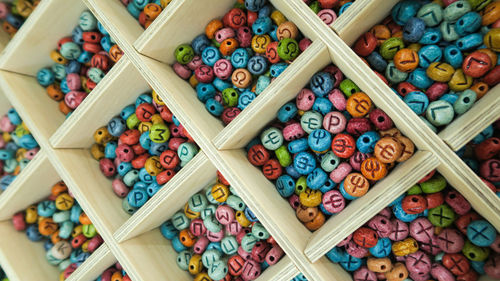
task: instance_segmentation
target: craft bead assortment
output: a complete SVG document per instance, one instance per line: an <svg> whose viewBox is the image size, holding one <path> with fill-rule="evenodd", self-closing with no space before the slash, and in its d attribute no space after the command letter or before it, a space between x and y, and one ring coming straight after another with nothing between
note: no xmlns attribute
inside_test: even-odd
<svg viewBox="0 0 500 281"><path fill-rule="evenodd" d="M287 103L278 111L276 121L262 131L259 138L248 144L248 159L253 165L261 167L264 174L269 180L273 180L280 195L287 199L296 212L297 218L311 231L319 229L329 217L342 211L349 202L365 195L374 183L384 178L397 163L404 162L413 155L415 148L413 142L401 134L392 121L382 110L375 108L368 96L364 93L334 65L329 65L311 78L309 85L298 94L295 100Z"/></svg>
<svg viewBox="0 0 500 281"><path fill-rule="evenodd" d="M65 37L59 40L57 44L57 49L52 51L50 56L54 62L53 66L40 69L37 74L37 79L40 85L46 88L47 93L54 101L59 102L59 110L68 117L83 101L104 77L111 68L121 57L124 54L105 29L98 21L90 11L85 11L80 15L78 24L74 29L71 36Z"/></svg>
<svg viewBox="0 0 500 281"><path fill-rule="evenodd" d="M474 211L468 201L458 192L449 186L444 178L439 174L432 172L386 208L328 252L327 257L332 261L338 263L346 270L353 273L353 279L374 281L384 279L391 281L400 281L410 278L415 281L432 279L439 280L478 280L479 276L487 275L494 279L500 278L500 268L498 264L500 257L500 237L494 227Z"/></svg>
<svg viewBox="0 0 500 281"><path fill-rule="evenodd" d="M292 22L287 20L283 14L264 1L238 1L233 8L224 15L222 19L215 19L206 24L205 33L198 36L189 44L183 44L177 47L175 51L176 62L173 67L178 76L189 81L192 87L196 89L198 99L205 104L206 109L213 115L220 118L226 126L244 109L276 78L292 63L311 42L301 34L296 25Z"/></svg>
<svg viewBox="0 0 500 281"><path fill-rule="evenodd" d="M70 193L66 185L62 181L55 184L52 188L50 197L45 200L30 206L23 211L17 213L13 216L12 221L15 229L19 231L25 231L28 239L34 242L43 242L46 253L45 257L48 263L59 268L61 272L59 279L64 280L68 278L103 242L103 240L88 217Z"/></svg>
<svg viewBox="0 0 500 281"><path fill-rule="evenodd" d="M14 36L19 29L20 29L24 22L29 16L41 1L42 0L18 0L13 3L12 2L4 1L0 2L0 21L2 22L2 26L3 30L9 34L10 36Z"/></svg>
<svg viewBox="0 0 500 281"><path fill-rule="evenodd" d="M126 7L128 11L132 16L138 20L140 24L143 28L147 29L148 27L160 14L168 5L172 0L120 0Z"/></svg>
<svg viewBox="0 0 500 281"><path fill-rule="evenodd" d="M330 25L339 17L352 5L354 1L350 0L320 0L318 1L304 0L305 3L308 4L311 9L316 13L318 17L320 17L325 24Z"/></svg>
<svg viewBox="0 0 500 281"><path fill-rule="evenodd" d="M365 60L385 83L389 84L413 111L418 115L436 132L453 121L458 116L466 112L493 87L500 81L500 66L498 66L498 54L500 50L496 44L500 31L497 24L500 17L500 3L489 1L442 1L441 5L437 3L430 3L412 0L400 1L393 7L390 16L360 37L353 46L353 50Z"/></svg>
<svg viewBox="0 0 500 281"><path fill-rule="evenodd" d="M95 159L99 161L99 167L104 176L113 179L112 184L113 190L118 197L123 198L122 209L131 215L141 207L169 181L174 177L176 173L196 155L199 149L190 136L157 94L153 91L139 96L134 104L126 106L121 113L110 120L107 125L97 129L94 135L95 142L90 151Z"/></svg>
<svg viewBox="0 0 500 281"><path fill-rule="evenodd" d="M129 281L131 280L119 263L116 263L114 266L110 267L103 272L96 280L97 281Z"/></svg>
<svg viewBox="0 0 500 281"><path fill-rule="evenodd" d="M29 131L14 108L11 108L5 115L0 118L0 132L2 136L0 139L0 188L3 192L7 188L21 171L28 165L29 161L33 159L39 150L38 144Z"/></svg>

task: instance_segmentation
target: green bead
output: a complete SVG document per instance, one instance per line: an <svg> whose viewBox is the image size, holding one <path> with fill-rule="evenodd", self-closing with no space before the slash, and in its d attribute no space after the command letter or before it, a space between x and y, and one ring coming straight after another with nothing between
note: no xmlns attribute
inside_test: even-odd
<svg viewBox="0 0 500 281"><path fill-rule="evenodd" d="M260 240L264 240L268 238L269 238L270 234L269 233L260 222L257 222L253 225L252 230L252 235L258 239Z"/></svg>
<svg viewBox="0 0 500 281"><path fill-rule="evenodd" d="M100 69L95 67L93 67L89 69L87 73L88 76L93 82L98 83L103 79L106 74Z"/></svg>
<svg viewBox="0 0 500 281"><path fill-rule="evenodd" d="M85 11L81 13L79 19L79 25L83 31L92 31L96 29L97 29L98 21L90 11Z"/></svg>
<svg viewBox="0 0 500 281"><path fill-rule="evenodd" d="M241 246L246 252L251 253L252 250L255 244L257 243L258 239L255 237L254 237L252 233L248 233L242 238L241 242Z"/></svg>
<svg viewBox="0 0 500 281"><path fill-rule="evenodd" d="M237 211L244 211L246 205L240 197L233 194L229 195L226 201L227 204L232 208Z"/></svg>
<svg viewBox="0 0 500 281"><path fill-rule="evenodd" d="M192 47L188 44L182 44L178 46L175 51L175 57L177 61L179 63L184 65L190 62L191 62L194 57L194 51Z"/></svg>
<svg viewBox="0 0 500 281"><path fill-rule="evenodd" d="M333 153L333 151L329 151L325 154L324 154L321 160L321 168L326 172L331 172L335 169L336 169L339 164L341 163L340 158Z"/></svg>
<svg viewBox="0 0 500 281"><path fill-rule="evenodd" d="M422 193L422 191L421 187L417 184L416 184L407 191L407 195L417 195Z"/></svg>
<svg viewBox="0 0 500 281"><path fill-rule="evenodd" d="M432 193L436 193L442 191L447 185L447 183L443 176L436 176L435 177L420 184L420 187L423 192L428 194Z"/></svg>
<svg viewBox="0 0 500 281"><path fill-rule="evenodd" d="M51 251L47 251L45 256L48 262L52 265L56 265L60 264L63 260L57 259L52 255Z"/></svg>
<svg viewBox="0 0 500 281"><path fill-rule="evenodd" d="M127 118L126 122L128 129L134 129L138 127L138 126L141 122L137 117L135 113L133 113Z"/></svg>
<svg viewBox="0 0 500 281"><path fill-rule="evenodd" d="M294 60L300 53L299 45L298 45L297 41L291 38L285 38L281 40L280 40L278 44L277 51L278 54L281 59L286 60Z"/></svg>
<svg viewBox="0 0 500 281"><path fill-rule="evenodd" d="M225 253L227 255L231 255L236 254L239 246L235 237L233 236L227 236L223 238L221 242L221 248L224 254Z"/></svg>
<svg viewBox="0 0 500 281"><path fill-rule="evenodd" d="M228 271L228 269L227 262L220 260L218 260L213 263L208 270L208 274L211 279L214 280L222 280L227 275Z"/></svg>
<svg viewBox="0 0 500 281"><path fill-rule="evenodd" d="M234 8L243 9L241 10L246 10L246 8L244 4L242 3L237 2L234 4Z"/></svg>
<svg viewBox="0 0 500 281"><path fill-rule="evenodd" d="M471 8L477 11L481 10L486 7L486 6L492 2L492 0L468 0L468 1L471 6Z"/></svg>
<svg viewBox="0 0 500 281"><path fill-rule="evenodd" d="M19 164L20 170L21 172L29 163L31 161L25 158L23 160L22 158L20 162L19 160Z"/></svg>
<svg viewBox="0 0 500 281"><path fill-rule="evenodd" d="M287 167L292 164L292 159L290 154L288 151L286 146L284 145L283 145L276 150L275 151L276 156L279 162L282 167Z"/></svg>
<svg viewBox="0 0 500 281"><path fill-rule="evenodd" d="M452 105L448 102L444 100L437 100L430 103L426 111L426 117L428 121L432 124L437 127L449 124L453 121L454 115L454 109Z"/></svg>
<svg viewBox="0 0 500 281"><path fill-rule="evenodd" d="M80 56L82 52L80 46L77 44L73 42L68 42L61 45L60 50L60 54L65 58L69 60L76 60Z"/></svg>
<svg viewBox="0 0 500 281"><path fill-rule="evenodd" d="M296 181L295 194L297 194L298 195L306 190L307 187L306 178L307 180L306 176L302 176Z"/></svg>
<svg viewBox="0 0 500 281"><path fill-rule="evenodd" d="M199 150L197 146L193 143L187 142L185 142L180 145L179 145L177 153L178 153L179 158L181 161L181 167L183 167L190 161L195 157Z"/></svg>
<svg viewBox="0 0 500 281"><path fill-rule="evenodd" d="M158 123L151 126L149 133L149 137L153 142L158 143L165 143L170 137L170 131L168 127L164 124L162 123Z"/></svg>
<svg viewBox="0 0 500 281"><path fill-rule="evenodd" d="M314 130L322 128L323 116L319 113L315 111L307 111L301 116L300 123L302 128L306 133L310 134Z"/></svg>
<svg viewBox="0 0 500 281"><path fill-rule="evenodd" d="M83 225L82 229L82 233L83 233L85 237L90 238L94 237L97 233L95 226L93 224L89 224L87 225Z"/></svg>
<svg viewBox="0 0 500 281"><path fill-rule="evenodd" d="M490 248L486 247L480 247L473 244L470 240L466 240L466 241L462 250L462 252L469 260L481 262L481 261L485 261L488 257L490 253Z"/></svg>
<svg viewBox="0 0 500 281"><path fill-rule="evenodd" d="M229 186L229 191L231 194L235 194L233 195L239 196L237 193L236 189L232 186Z"/></svg>
<svg viewBox="0 0 500 281"><path fill-rule="evenodd" d="M60 271L64 271L66 268L72 264L71 260L69 258L64 260L60 263L59 263L58 267Z"/></svg>
<svg viewBox="0 0 500 281"><path fill-rule="evenodd" d="M468 89L460 93L458 98L455 102L453 106L454 110L457 115L460 115L468 111L474 104L478 95L472 90Z"/></svg>
<svg viewBox="0 0 500 281"><path fill-rule="evenodd" d="M29 130L28 132L24 127L25 126L19 125L18 125L14 131L14 134L19 138L27 134L29 134Z"/></svg>
<svg viewBox="0 0 500 281"><path fill-rule="evenodd" d="M211 250L206 250L202 255L202 262L205 267L208 268L215 262L221 259L222 254L219 250L213 249L209 249Z"/></svg>
<svg viewBox="0 0 500 281"><path fill-rule="evenodd" d="M399 83L404 81L408 78L409 74L398 69L396 67L393 61L391 61L387 66L385 72L385 77L392 83Z"/></svg>
<svg viewBox="0 0 500 281"><path fill-rule="evenodd" d="M172 217L171 221L173 225L176 229L180 231L189 227L190 223L190 221L187 217L183 212L176 212Z"/></svg>
<svg viewBox="0 0 500 281"><path fill-rule="evenodd" d="M396 53L400 50L404 48L404 43L402 39L400 38L395 37L391 37L382 43L380 47L380 54L384 59L388 60L392 60Z"/></svg>
<svg viewBox="0 0 500 281"><path fill-rule="evenodd" d="M261 142L263 146L267 149L272 151L276 150L283 145L284 141L284 139L281 130L278 129L274 127L270 127L261 133Z"/></svg>
<svg viewBox="0 0 500 281"><path fill-rule="evenodd" d="M425 5L420 8L417 14L417 17L424 21L425 25L428 27L432 27L436 26L442 21L443 17L443 10L439 4L435 3L430 3Z"/></svg>
<svg viewBox="0 0 500 281"><path fill-rule="evenodd" d="M315 2L312 2L309 6L312 11L316 14L318 14L319 13L321 9L320 5L318 1L313 1Z"/></svg>
<svg viewBox="0 0 500 281"><path fill-rule="evenodd" d="M340 84L339 86L340 90L344 93L345 96L349 97L353 94L361 91L360 89L352 80L348 79L344 79Z"/></svg>
<svg viewBox="0 0 500 281"><path fill-rule="evenodd" d="M437 128L433 125L423 116L419 116L420 119L435 133L439 132L438 131Z"/></svg>
<svg viewBox="0 0 500 281"><path fill-rule="evenodd" d="M457 34L455 27L455 25L456 24L445 21L443 21L440 26L440 30L442 35L443 40L448 41L446 42L451 42L456 40L461 37Z"/></svg>
<svg viewBox="0 0 500 281"><path fill-rule="evenodd" d="M3 171L7 173L13 173L18 165L18 162L13 158L9 158L11 159L4 160L4 164Z"/></svg>
<svg viewBox="0 0 500 281"><path fill-rule="evenodd" d="M54 77L58 80L66 79L65 78L67 73L64 65L59 64L55 63L57 64L52 65L51 69L54 74Z"/></svg>
<svg viewBox="0 0 500 281"><path fill-rule="evenodd" d="M139 181L139 173L138 171L133 169L126 173L124 177L123 178L123 182L124 182L126 186L131 187L137 182Z"/></svg>
<svg viewBox="0 0 500 281"><path fill-rule="evenodd" d="M221 44L222 43L219 43L214 37L211 41L213 45L217 48L220 48Z"/></svg>
<svg viewBox="0 0 500 281"><path fill-rule="evenodd" d="M472 8L469 2L465 0L459 0L457 1L452 3L445 8L443 12L443 17L444 21L446 21L452 23L456 22L457 20L468 12L471 11Z"/></svg>
<svg viewBox="0 0 500 281"><path fill-rule="evenodd" d="M430 209L428 213L428 218L429 220L434 226L445 227L452 225L456 218L456 215L451 207L445 204L444 204L437 207Z"/></svg>
<svg viewBox="0 0 500 281"><path fill-rule="evenodd" d="M215 217L216 216L209 216L204 219L203 218L203 223L207 230L213 233L217 233L221 231L222 230L222 226L217 220Z"/></svg>
<svg viewBox="0 0 500 281"><path fill-rule="evenodd" d="M237 105L238 103L238 98L239 96L237 90L233 88L227 88L222 91L222 97L224 105L229 107L233 107Z"/></svg>
<svg viewBox="0 0 500 281"><path fill-rule="evenodd" d="M126 197L122 201L122 209L127 213L130 215L134 214L137 210L139 208L132 207L129 203Z"/></svg>
<svg viewBox="0 0 500 281"><path fill-rule="evenodd" d="M185 250L178 253L176 261L179 268L185 271L187 271L189 268L189 262L192 256L192 255L189 250Z"/></svg>
<svg viewBox="0 0 500 281"><path fill-rule="evenodd" d="M200 212L205 209L208 203L207 204L207 200L205 196L201 194L195 194L189 199L188 203L189 209L193 211L194 212Z"/></svg>
<svg viewBox="0 0 500 281"><path fill-rule="evenodd" d="M217 207L216 205L209 205L201 212L201 216L202 220L206 219L208 217L215 215L215 214Z"/></svg>

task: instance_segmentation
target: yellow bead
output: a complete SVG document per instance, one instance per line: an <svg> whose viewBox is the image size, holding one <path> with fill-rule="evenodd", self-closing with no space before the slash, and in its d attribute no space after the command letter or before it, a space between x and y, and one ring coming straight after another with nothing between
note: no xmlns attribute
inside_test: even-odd
<svg viewBox="0 0 500 281"><path fill-rule="evenodd" d="M273 21L276 26L278 26L283 23L287 21L285 17L280 11L276 10L271 14L270 18L273 20Z"/></svg>
<svg viewBox="0 0 500 281"><path fill-rule="evenodd" d="M22 125L18 125L15 130L14 132L17 137L19 138L25 135L29 134L29 131L25 130L23 126Z"/></svg>
<svg viewBox="0 0 500 281"><path fill-rule="evenodd" d="M64 271L60 273L59 276L59 281L65 281L66 278L65 277Z"/></svg>
<svg viewBox="0 0 500 281"><path fill-rule="evenodd" d="M392 246L392 249L393 253L397 256L405 256L414 253L419 250L418 249L418 245L414 238L408 238L406 240L400 241L395 242Z"/></svg>
<svg viewBox="0 0 500 281"><path fill-rule="evenodd" d="M190 209L188 204L187 202L184 206L184 213L188 218L192 220L198 218L200 216L200 212L195 212Z"/></svg>
<svg viewBox="0 0 500 281"><path fill-rule="evenodd" d="M32 224L37 222L38 220L38 218L37 207L34 205L29 207L25 210L25 220L27 224Z"/></svg>
<svg viewBox="0 0 500 281"><path fill-rule="evenodd" d="M165 124L164 120L163 119L160 114L154 114L151 118L152 125L153 124Z"/></svg>
<svg viewBox="0 0 500 281"><path fill-rule="evenodd" d="M10 142L12 138L10 134L11 133L5 132L3 132L2 135L3 140L6 142Z"/></svg>
<svg viewBox="0 0 500 281"><path fill-rule="evenodd" d="M214 199L218 202L222 203L226 201L229 195L229 191L228 187L222 184L215 184L212 188L211 193Z"/></svg>
<svg viewBox="0 0 500 281"><path fill-rule="evenodd" d="M430 64L426 71L427 76L433 80L439 82L446 82L450 81L452 77L455 72L455 69L450 65L446 63L440 62L435 62Z"/></svg>
<svg viewBox="0 0 500 281"><path fill-rule="evenodd" d="M103 126L95 131L94 136L94 138L95 142L102 145L102 144L106 144L107 142L111 141L113 137L109 132L106 126Z"/></svg>
<svg viewBox="0 0 500 281"><path fill-rule="evenodd" d="M81 247L83 252L88 252L88 245L90 241L91 240L87 240L87 241L83 243Z"/></svg>
<svg viewBox="0 0 500 281"><path fill-rule="evenodd" d="M450 90L458 92L463 91L471 87L473 82L473 78L469 76L464 74L462 69L461 68L456 70L451 79L448 83Z"/></svg>
<svg viewBox="0 0 500 281"><path fill-rule="evenodd" d="M321 203L322 197L322 193L318 190L313 190L307 187L305 191L300 193L299 198L301 204L307 207L315 207L320 205Z"/></svg>
<svg viewBox="0 0 500 281"><path fill-rule="evenodd" d="M494 29L490 29L486 34L483 39L486 46L492 50L496 52L500 52L500 28L492 28Z"/></svg>
<svg viewBox="0 0 500 281"><path fill-rule="evenodd" d="M61 64L67 64L67 59L62 56L57 50L53 50L50 54L51 59L56 63Z"/></svg>
<svg viewBox="0 0 500 281"><path fill-rule="evenodd" d="M74 198L73 198L67 193L62 193L57 197L55 201L55 205L58 210L65 211L71 209L71 208L74 204Z"/></svg>
<svg viewBox="0 0 500 281"><path fill-rule="evenodd" d="M189 273L193 275L199 274L203 269L202 256L194 253L189 262Z"/></svg>
<svg viewBox="0 0 500 281"><path fill-rule="evenodd" d="M195 76L196 75L192 75L189 80L190 85L194 88L198 85L198 81Z"/></svg>
<svg viewBox="0 0 500 281"><path fill-rule="evenodd" d="M407 47L407 48L412 50L418 53L418 52L421 48L422 47L421 44L415 43L412 44Z"/></svg>
<svg viewBox="0 0 500 281"><path fill-rule="evenodd" d="M244 211L237 211L235 215L236 215L236 219L239 224L243 227L248 227L251 223L247 218L245 215Z"/></svg>
<svg viewBox="0 0 500 281"><path fill-rule="evenodd" d="M30 132L24 121L21 123L21 125L24 129L25 131L29 133Z"/></svg>
<svg viewBox="0 0 500 281"><path fill-rule="evenodd" d="M196 277L192 280L195 281L212 281L212 280L208 275L208 273L204 272L202 272L195 276Z"/></svg>
<svg viewBox="0 0 500 281"><path fill-rule="evenodd" d="M83 233L83 225L77 225L72 231L71 236L74 238Z"/></svg>
<svg viewBox="0 0 500 281"><path fill-rule="evenodd" d="M19 148L16 152L16 159L18 162L22 160L23 158L24 160L24 156L27 151L27 149L23 148Z"/></svg>
<svg viewBox="0 0 500 281"><path fill-rule="evenodd" d="M152 125L154 125L150 122L141 122L138 127L138 131L139 130L141 134L150 130Z"/></svg>
<svg viewBox="0 0 500 281"><path fill-rule="evenodd" d="M144 166L145 170L147 171L149 175L154 176L156 176L164 170L163 166L161 165L160 160L158 156L152 156L147 159Z"/></svg>
<svg viewBox="0 0 500 281"><path fill-rule="evenodd" d="M152 97L156 104L161 105L165 105L165 104L162 99L156 92L156 91L153 90L152 93Z"/></svg>
<svg viewBox="0 0 500 281"><path fill-rule="evenodd" d="M104 158L104 147L96 143L95 143L91 146L90 150L91 154L92 155L94 159L99 160L103 158Z"/></svg>
<svg viewBox="0 0 500 281"><path fill-rule="evenodd" d="M271 43L271 39L269 35L254 35L252 39L251 46L254 52L258 53L259 54L264 54L266 51L268 44Z"/></svg>
<svg viewBox="0 0 500 281"><path fill-rule="evenodd" d="M169 6L169 3L173 0L160 0L160 4L162 8L165 8L168 4Z"/></svg>

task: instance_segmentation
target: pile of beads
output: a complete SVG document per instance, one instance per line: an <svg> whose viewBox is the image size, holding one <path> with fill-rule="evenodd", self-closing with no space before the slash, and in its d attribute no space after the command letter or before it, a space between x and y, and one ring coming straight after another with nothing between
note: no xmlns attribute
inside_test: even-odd
<svg viewBox="0 0 500 281"><path fill-rule="evenodd" d="M132 16L138 20L140 24L143 28L147 29L149 26L160 14L172 0L121 0L122 4L126 6L128 11Z"/></svg>
<svg viewBox="0 0 500 281"><path fill-rule="evenodd" d="M132 280L130 278L120 264L117 262L116 264L111 267L110 267L103 272L96 280L97 281L128 281Z"/></svg>
<svg viewBox="0 0 500 281"><path fill-rule="evenodd" d="M292 279L291 281L307 281L307 278L301 273L299 274Z"/></svg>
<svg viewBox="0 0 500 281"><path fill-rule="evenodd" d="M311 41L301 35L295 24L287 20L281 12L275 9L265 0L239 0L232 9L225 14L222 19L214 19L207 24L204 34L199 35L189 44L183 44L177 47L174 54L177 62L172 66L178 76L189 81L192 87L196 88L198 99L205 104L206 109L213 115L220 118L226 126L259 95L271 83L272 79L278 77L301 52L310 45Z"/></svg>
<svg viewBox="0 0 500 281"><path fill-rule="evenodd" d="M0 138L0 188L3 192L10 185L15 178L27 165L35 156L39 150L38 144L29 131L14 108L11 108L4 116L0 117L0 134L2 134Z"/></svg>
<svg viewBox="0 0 500 281"><path fill-rule="evenodd" d="M68 116L73 110L77 108L88 95L104 77L109 70L121 57L123 53L107 32L90 11L83 11L79 18L79 23L74 29L71 36L60 39L57 45L57 49L52 51L50 55L55 63L50 67L40 69L37 74L38 83L45 88L48 96L59 103L59 108L62 113Z"/></svg>
<svg viewBox="0 0 500 281"><path fill-rule="evenodd" d="M353 46L354 51L366 60L376 73L400 95L409 107L414 112L435 131L452 122L454 118L468 111L476 101L483 96L500 81L500 67L498 63L498 53L500 49L500 3L491 1L461 0L426 1L404 0L394 6L389 17L362 35Z"/></svg>
<svg viewBox="0 0 500 281"><path fill-rule="evenodd" d="M182 210L174 214L172 218L161 225L160 230L164 237L171 241L173 249L178 253L177 263L180 268L187 271L194 276L194 280L256 280L266 268L277 263L284 255L283 251L255 216L218 171L217 176L217 182L191 197Z"/></svg>
<svg viewBox="0 0 500 281"><path fill-rule="evenodd" d="M353 4L354 0L312 0L314 1L308 0L303 0L321 19L325 24L330 25L339 17L340 17L343 12Z"/></svg>
<svg viewBox="0 0 500 281"><path fill-rule="evenodd" d="M415 281L422 281L432 279L446 281L458 280L477 281L479 275L487 275L495 279L500 278L500 237L493 226L472 210L470 203L458 191L447 187L447 182L443 177L432 172L390 205L327 253L328 258L352 273L355 280L375 281L385 279L389 281L402 281L409 277Z"/></svg>
<svg viewBox="0 0 500 281"><path fill-rule="evenodd" d="M43 242L46 253L46 259L52 265L57 266L61 272L60 276L60 280L64 280L76 270L104 241L97 232L93 224L70 193L66 185L62 181L57 183L52 187L51 194L46 200L34 205L30 206L24 211L18 212L13 216L12 221L15 229L19 231L25 231L29 240L36 242Z"/></svg>
<svg viewBox="0 0 500 281"><path fill-rule="evenodd" d="M110 120L107 125L96 130L94 134L95 143L91 148L91 153L95 159L99 161L100 170L106 177L113 178L112 185L113 190L118 197L123 198L122 208L125 212L132 214L143 205L174 176L184 166L197 154L199 149L190 136L157 94L153 91L139 96L134 104L126 106L121 113Z"/></svg>
<svg viewBox="0 0 500 281"><path fill-rule="evenodd" d="M9 280L2 268L0 266L0 280L3 281L9 281Z"/></svg>
<svg viewBox="0 0 500 281"><path fill-rule="evenodd" d="M0 19L2 22L2 27L4 31L8 33L12 38L15 34L40 2L42 0L17 0L12 3L5 1L0 2Z"/></svg>
<svg viewBox="0 0 500 281"><path fill-rule="evenodd" d="M473 171L477 173L490 189L500 197L500 119L493 124L489 126L472 140L469 144L457 152L457 153Z"/></svg>
<svg viewBox="0 0 500 281"><path fill-rule="evenodd" d="M320 228L328 217L343 210L347 204L346 200L354 200L366 194L373 183L384 178L395 165L410 158L414 152L414 144L397 129L388 115L381 110L374 107L369 97L364 93L334 65L329 65L311 78L309 85L298 94L295 101L288 102L277 112L277 120L262 131L260 138L253 141L248 145L248 159L253 165L261 167L264 174L269 180L273 180L280 195L288 199L291 206L295 209L298 218L311 232Z"/></svg>

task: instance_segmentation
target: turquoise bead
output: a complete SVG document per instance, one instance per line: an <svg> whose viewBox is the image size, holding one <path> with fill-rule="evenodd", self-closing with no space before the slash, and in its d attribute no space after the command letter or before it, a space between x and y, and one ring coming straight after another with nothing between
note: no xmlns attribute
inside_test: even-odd
<svg viewBox="0 0 500 281"><path fill-rule="evenodd" d="M171 219L173 225L178 231L185 229L189 227L190 221L185 214L181 212L178 212L174 214Z"/></svg>
<svg viewBox="0 0 500 281"><path fill-rule="evenodd" d="M172 223L171 220L169 220L165 222L160 226L160 231L165 238L169 240L171 240L175 238L178 234L178 232L177 230Z"/></svg>
<svg viewBox="0 0 500 281"><path fill-rule="evenodd" d="M201 213L201 217L204 221L207 217L213 216L215 214L217 207L216 205L208 205Z"/></svg>
<svg viewBox="0 0 500 281"><path fill-rule="evenodd" d="M279 147L283 145L284 139L281 130L280 130L276 128L272 127L262 132L261 137L261 141L263 146L267 149L273 151L277 150Z"/></svg>
<svg viewBox="0 0 500 281"><path fill-rule="evenodd" d="M51 252L52 251L46 251L46 255L45 256L47 260L50 264L55 266L61 263L62 261L62 260L54 258Z"/></svg>
<svg viewBox="0 0 500 281"><path fill-rule="evenodd" d="M96 29L97 27L98 21L90 11L85 11L81 13L79 20L79 24L80 28L84 31L91 31Z"/></svg>
<svg viewBox="0 0 500 281"><path fill-rule="evenodd" d="M432 124L423 116L419 116L422 121L435 133L437 133L437 131L438 131L436 127Z"/></svg>
<svg viewBox="0 0 500 281"><path fill-rule="evenodd" d="M58 267L60 271L64 271L67 267L71 265L72 261L71 263L70 259L67 259L63 260L63 261L59 263Z"/></svg>
<svg viewBox="0 0 500 281"><path fill-rule="evenodd" d="M271 78L267 76L260 76L257 80L255 94L258 95L264 91L270 84L271 82Z"/></svg>
<svg viewBox="0 0 500 281"><path fill-rule="evenodd" d="M179 146L177 151L179 158L181 161L181 167L183 167L190 161L195 157L199 150L195 143L185 142L180 145Z"/></svg>
<svg viewBox="0 0 500 281"><path fill-rule="evenodd" d="M460 0L455 2L454 2L449 5L444 9L443 14L443 19L448 22L453 23L455 23L457 20L468 12L470 12L472 8L468 1L464 0Z"/></svg>
<svg viewBox="0 0 500 281"><path fill-rule="evenodd" d="M135 208L139 208L143 206L147 201L149 198L148 194L147 194L146 190L142 189L133 189L128 193L126 198L129 203L129 205Z"/></svg>
<svg viewBox="0 0 500 281"><path fill-rule="evenodd" d="M442 21L443 17L443 10L439 4L435 3L430 3L425 5L420 8L417 14L417 17L423 20L425 23L427 27L432 27L436 26Z"/></svg>
<svg viewBox="0 0 500 281"><path fill-rule="evenodd" d="M18 163L15 159L11 158L10 159L4 160L4 166L3 168L4 172L9 173L7 174L13 173L18 165Z"/></svg>
<svg viewBox="0 0 500 281"><path fill-rule="evenodd" d="M135 170L132 170L125 174L125 175L123 178L123 182L129 187L133 186L135 183L139 181L139 171Z"/></svg>
<svg viewBox="0 0 500 281"><path fill-rule="evenodd" d="M222 230L222 226L213 215L209 216L208 216L203 219L203 223L207 230L211 232L216 233L220 232Z"/></svg>
<svg viewBox="0 0 500 281"><path fill-rule="evenodd" d="M454 111L453 107L449 102L442 100L438 100L430 103L427 109L426 114L427 120L432 124L437 127L449 124L453 120L454 116Z"/></svg>
<svg viewBox="0 0 500 281"><path fill-rule="evenodd" d="M192 255L189 250L185 250L178 253L176 261L179 268L185 271L187 271L189 268L189 262L192 256Z"/></svg>
<svg viewBox="0 0 500 281"><path fill-rule="evenodd" d="M68 239L70 236L72 232L74 226L73 222L69 221L65 221L60 224L59 233L58 235L63 239Z"/></svg>
<svg viewBox="0 0 500 281"><path fill-rule="evenodd" d="M476 100L477 96L477 94L472 90L468 89L459 94L458 98L453 105L454 110L457 115L463 114L464 113L468 111L474 104Z"/></svg>
<svg viewBox="0 0 500 281"><path fill-rule="evenodd" d="M229 195L229 196L226 201L227 204L232 208L237 211L242 211L245 209L246 205L241 198L235 195Z"/></svg>
<svg viewBox="0 0 500 281"><path fill-rule="evenodd" d="M397 69L393 61L391 61L387 66L386 70L385 71L385 77L392 83L399 83L405 81L408 77L408 73L404 72L401 71Z"/></svg>
<svg viewBox="0 0 500 281"><path fill-rule="evenodd" d="M268 238L269 238L270 234L268 232L260 222L257 222L253 225L252 230L252 235L256 238L260 240L264 240Z"/></svg>
<svg viewBox="0 0 500 281"><path fill-rule="evenodd" d="M65 67L63 65L59 64L56 63L51 66L51 69L54 74L55 79L60 80L61 80L65 79L66 75L67 75Z"/></svg>
<svg viewBox="0 0 500 281"><path fill-rule="evenodd" d="M313 111L306 111L302 116L300 120L300 123L302 128L306 133L310 134L314 130L322 128L323 117L320 113Z"/></svg>
<svg viewBox="0 0 500 281"><path fill-rule="evenodd" d="M88 76L93 82L98 83L103 79L106 74L101 69L94 67L93 67L89 69L87 73Z"/></svg>
<svg viewBox="0 0 500 281"><path fill-rule="evenodd" d="M477 48L483 44L483 37L481 33L473 33L466 36L462 37L455 42L456 46L462 51L465 51Z"/></svg>
<svg viewBox="0 0 500 281"><path fill-rule="evenodd" d="M215 200L212 195L211 192L213 184L211 184L207 186L204 192L206 197L207 201L212 204L218 204L218 201Z"/></svg>
<svg viewBox="0 0 500 281"><path fill-rule="evenodd" d="M428 77L426 73L426 69L421 68L417 68L412 72L409 75L407 80L405 80L418 88L425 89L431 86L434 82L433 80Z"/></svg>
<svg viewBox="0 0 500 281"><path fill-rule="evenodd" d="M488 247L493 244L496 238L497 233L494 227L488 222L484 220L477 220L470 223L467 227L467 236L470 241L475 245L481 247Z"/></svg>
<svg viewBox="0 0 500 281"><path fill-rule="evenodd" d="M188 202L189 208L190 209L195 212L201 212L207 205L207 200L205 196L201 194L195 194L190 198Z"/></svg>
<svg viewBox="0 0 500 281"><path fill-rule="evenodd" d="M60 223L71 220L70 219L70 211L61 211L63 212L58 212L53 214L52 217L55 223Z"/></svg>
<svg viewBox="0 0 500 281"><path fill-rule="evenodd" d="M226 262L219 260L213 263L208 270L208 274L211 279L214 280L222 280L227 275L228 271L228 267Z"/></svg>
<svg viewBox="0 0 500 281"><path fill-rule="evenodd" d="M76 60L80 55L82 51L79 45L73 42L68 42L61 45L60 52L63 57L69 60Z"/></svg>
<svg viewBox="0 0 500 281"><path fill-rule="evenodd" d="M236 254L239 246L237 241L235 237L233 236L225 236L221 241L221 248L224 254L229 255L231 255Z"/></svg>
<svg viewBox="0 0 500 281"><path fill-rule="evenodd" d="M182 251L187 250L187 246L186 248L181 242L178 236L176 236L171 240L172 246L177 253L181 252Z"/></svg>
<svg viewBox="0 0 500 281"><path fill-rule="evenodd" d="M211 265L217 261L221 259L222 254L219 250L213 249L207 249L202 255L202 261L203 265L207 268L210 268Z"/></svg>
<svg viewBox="0 0 500 281"><path fill-rule="evenodd" d="M247 252L251 252L255 244L257 243L258 239L255 237L254 237L252 233L248 233L242 238L241 245L242 249L246 251Z"/></svg>
<svg viewBox="0 0 500 281"><path fill-rule="evenodd" d="M476 12L468 12L459 19L455 25L456 32L461 36L464 36L471 33L476 32L481 26L482 19L480 14Z"/></svg>
<svg viewBox="0 0 500 281"><path fill-rule="evenodd" d="M455 29L455 25L452 23L445 21L443 21L440 26L440 30L442 35L442 37L445 41L450 42L457 40L460 36L457 33Z"/></svg>

